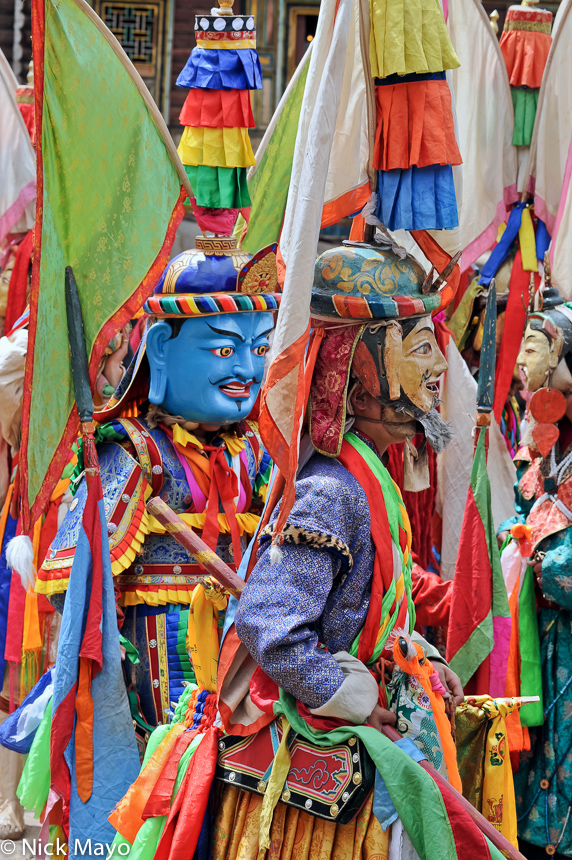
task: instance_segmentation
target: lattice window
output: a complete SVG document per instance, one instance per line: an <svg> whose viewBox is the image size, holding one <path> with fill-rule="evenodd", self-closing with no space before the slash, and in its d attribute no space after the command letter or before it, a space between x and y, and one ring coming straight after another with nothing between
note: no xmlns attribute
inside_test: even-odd
<svg viewBox="0 0 572 860"><path fill-rule="evenodd" d="M111 3L104 6L104 21L119 41L132 62L140 64L150 64L154 62L154 53L156 42L156 6L143 4L129 5Z"/></svg>

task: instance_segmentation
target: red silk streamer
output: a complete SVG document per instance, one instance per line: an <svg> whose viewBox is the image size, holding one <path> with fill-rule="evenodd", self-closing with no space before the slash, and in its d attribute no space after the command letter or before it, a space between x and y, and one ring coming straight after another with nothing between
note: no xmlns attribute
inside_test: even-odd
<svg viewBox="0 0 572 860"><path fill-rule="evenodd" d="M218 739L222 733L222 729L212 726L208 730L191 758L184 778L172 806L153 860L186 860L194 855L207 807L218 756Z"/></svg>
<svg viewBox="0 0 572 860"><path fill-rule="evenodd" d="M521 252L519 248L516 255L511 272L503 333L495 378L494 414L497 422L500 426L501 417L511 385L516 361L520 348L525 327L529 294L530 273L523 271Z"/></svg>
<svg viewBox="0 0 572 860"><path fill-rule="evenodd" d="M141 815L142 820L169 814L172 796L177 776L180 759L190 744L198 734L198 730L193 731L186 731L180 735L150 795Z"/></svg>
<svg viewBox="0 0 572 860"><path fill-rule="evenodd" d="M33 230L30 230L23 240L19 243L9 284L8 296L4 327L4 331L9 331L25 310L27 302L29 271L33 246Z"/></svg>
<svg viewBox="0 0 572 860"><path fill-rule="evenodd" d="M210 476L211 480L207 514L202 535L203 539L212 549L216 549L216 543L221 529L218 522L219 504L219 498L228 521L232 541L235 563L239 564L242 557L242 552L238 527L236 520L236 510L234 499L238 493L238 481L235 472L227 462L224 448L218 447L205 446L205 450L210 450Z"/></svg>
<svg viewBox="0 0 572 860"><path fill-rule="evenodd" d="M427 626L448 626L452 592L452 581L443 581L437 574L424 570L415 563L412 570L412 595L416 609L416 625Z"/></svg>

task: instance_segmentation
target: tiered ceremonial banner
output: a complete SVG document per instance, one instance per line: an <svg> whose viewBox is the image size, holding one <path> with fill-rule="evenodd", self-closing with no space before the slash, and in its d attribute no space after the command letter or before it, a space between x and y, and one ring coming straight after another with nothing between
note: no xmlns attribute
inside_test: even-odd
<svg viewBox="0 0 572 860"><path fill-rule="evenodd" d="M550 11L526 5L509 7L506 17L500 42L500 46L505 62L511 86L515 121L512 143L517 146L529 146L532 138L540 87L552 40L551 35L552 15Z"/></svg>
<svg viewBox="0 0 572 860"><path fill-rule="evenodd" d="M463 161L462 176L463 198L460 202L459 216L462 252L461 270L466 271L480 255L489 249L496 240L499 225L508 219L510 205L517 201L517 155L512 144L514 125L511 91L502 54L490 21L480 0L449 0L447 22L452 43L462 65L452 75L451 87L454 97L459 148Z"/></svg>
<svg viewBox="0 0 572 860"><path fill-rule="evenodd" d="M191 189L163 119L143 82L113 35L84 0L34 0L32 14L35 82L38 179L38 197L31 296L30 330L23 405L22 434L22 511L25 533L44 510L67 462L71 446L79 427L72 383L65 310L64 270L71 265L76 279L82 308L92 388L101 356L112 337L140 310L168 261L177 226L183 215L183 201Z"/></svg>
<svg viewBox="0 0 572 860"><path fill-rule="evenodd" d="M297 108L303 77L298 78L281 110L283 115L292 103L292 117L299 116L287 202L279 246L285 266L284 294L272 348L272 361L263 392L260 424L265 442L287 485L275 529L277 540L294 497L294 479L298 458L298 443L308 390L305 376L311 374L311 355L306 369L310 301L319 228L361 210L378 182L373 163L376 134L375 91L367 49L371 37L355 0L322 3L301 102ZM417 119L417 107L438 114L440 123L451 113L451 104L446 81L416 81L409 101L409 83L390 85L390 134L379 128L377 151L386 166L406 153L406 161L441 159L458 160L455 140L442 143L421 116ZM414 15L409 5L398 4L403 21L397 26L392 18L392 32L401 33L400 50L404 56L412 39L422 46L425 64L413 70L422 73L458 64L449 41L439 4L431 4L431 20L439 25L435 32L444 33L438 57L430 46L432 38L425 36L426 16L416 4ZM430 261L440 272L447 266L458 249L453 233L428 229L443 226L442 219L431 217L418 226L424 226L405 240L415 245L417 256ZM388 47L384 71L391 65L392 72L408 74L412 70L397 63L394 46ZM398 143L395 131L398 116L406 115L410 131L404 144ZM384 44L382 32L384 17L379 17L374 42L377 63ZM364 218L355 218L351 239L364 240ZM457 265L449 275L447 289L456 290L460 273ZM436 213L441 205L432 191L427 210ZM279 117L273 135L288 135ZM258 186L269 196L272 178ZM397 167L404 175L413 169ZM378 2L373 4L373 14L377 17ZM272 147L272 139L267 143L266 152ZM378 114L381 124L386 114ZM452 116L447 127L453 129Z"/></svg>
<svg viewBox="0 0 572 860"><path fill-rule="evenodd" d="M459 67L459 61L451 44L439 0L431 0L423 5L423 14L403 3L393 4L386 0L372 4L370 43L371 70L375 80L377 125L373 166L378 172L378 191L377 218L391 230L453 229L459 224L452 166L462 163L455 136L450 92L444 71Z"/></svg>
<svg viewBox="0 0 572 860"><path fill-rule="evenodd" d="M221 8L216 15L197 15L195 21L197 44L177 80L177 85L190 90L180 115L180 123L185 126L178 150L193 189L197 207L238 210L250 206L245 170L256 163L247 130L254 126L249 90L262 88L262 75L256 48L255 22L253 16L234 15L231 8Z"/></svg>
<svg viewBox="0 0 572 860"><path fill-rule="evenodd" d="M572 37L572 1L563 0L557 12L552 33L553 42L543 79L531 148L527 190L534 192L534 208L536 216L543 221L553 241L550 251L553 279L564 299L572 298L572 204L571 197L572 155L572 89L568 84L572 77L572 53L569 48Z"/></svg>

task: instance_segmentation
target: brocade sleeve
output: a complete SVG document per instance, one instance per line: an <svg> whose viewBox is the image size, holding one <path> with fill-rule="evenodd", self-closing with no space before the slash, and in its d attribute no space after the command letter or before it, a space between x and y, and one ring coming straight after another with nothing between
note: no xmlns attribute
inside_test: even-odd
<svg viewBox="0 0 572 860"><path fill-rule="evenodd" d="M315 461L297 483L295 504L288 518L280 560L272 565L268 538L263 545L256 565L241 596L235 622L238 635L261 668L282 688L311 709L321 708L337 691L344 681L344 674L332 654L348 650L367 613L371 583L371 555L365 558L364 550L371 549L369 513L363 491L355 479L336 461L324 462L326 458L314 457Z"/></svg>

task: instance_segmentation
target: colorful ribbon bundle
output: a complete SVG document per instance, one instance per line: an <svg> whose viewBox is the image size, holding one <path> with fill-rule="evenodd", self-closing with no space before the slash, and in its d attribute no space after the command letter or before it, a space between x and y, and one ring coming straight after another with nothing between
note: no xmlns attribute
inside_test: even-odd
<svg viewBox="0 0 572 860"><path fill-rule="evenodd" d="M416 2L391 4L387 2L371 4L370 60L375 82L376 117L376 133L373 166L378 172L378 199L376 215L391 230L451 229L459 225L452 168L462 162L455 137L450 93L444 71L457 67L459 62L450 41L439 0L416 0Z"/></svg>
<svg viewBox="0 0 572 860"><path fill-rule="evenodd" d="M234 217L230 220L221 213L210 213L215 219L212 225L205 223L205 227L219 233L229 233L238 210L250 206L246 175L247 168L256 164L247 129L254 127L249 90L262 88L261 68L256 49L255 21L253 16L234 15L231 8L220 8L210 15L197 15L195 21L197 44L177 80L177 86L191 88L180 115L180 123L185 126L178 150L194 191L197 207L221 210L234 210Z"/></svg>
<svg viewBox="0 0 572 860"><path fill-rule="evenodd" d="M526 0L522 6L512 6L508 9L500 42L500 46L508 73L511 86L515 118L514 130L512 144L518 146L530 146L537 106L540 86L552 40L551 34L552 14L549 10L528 7Z"/></svg>

